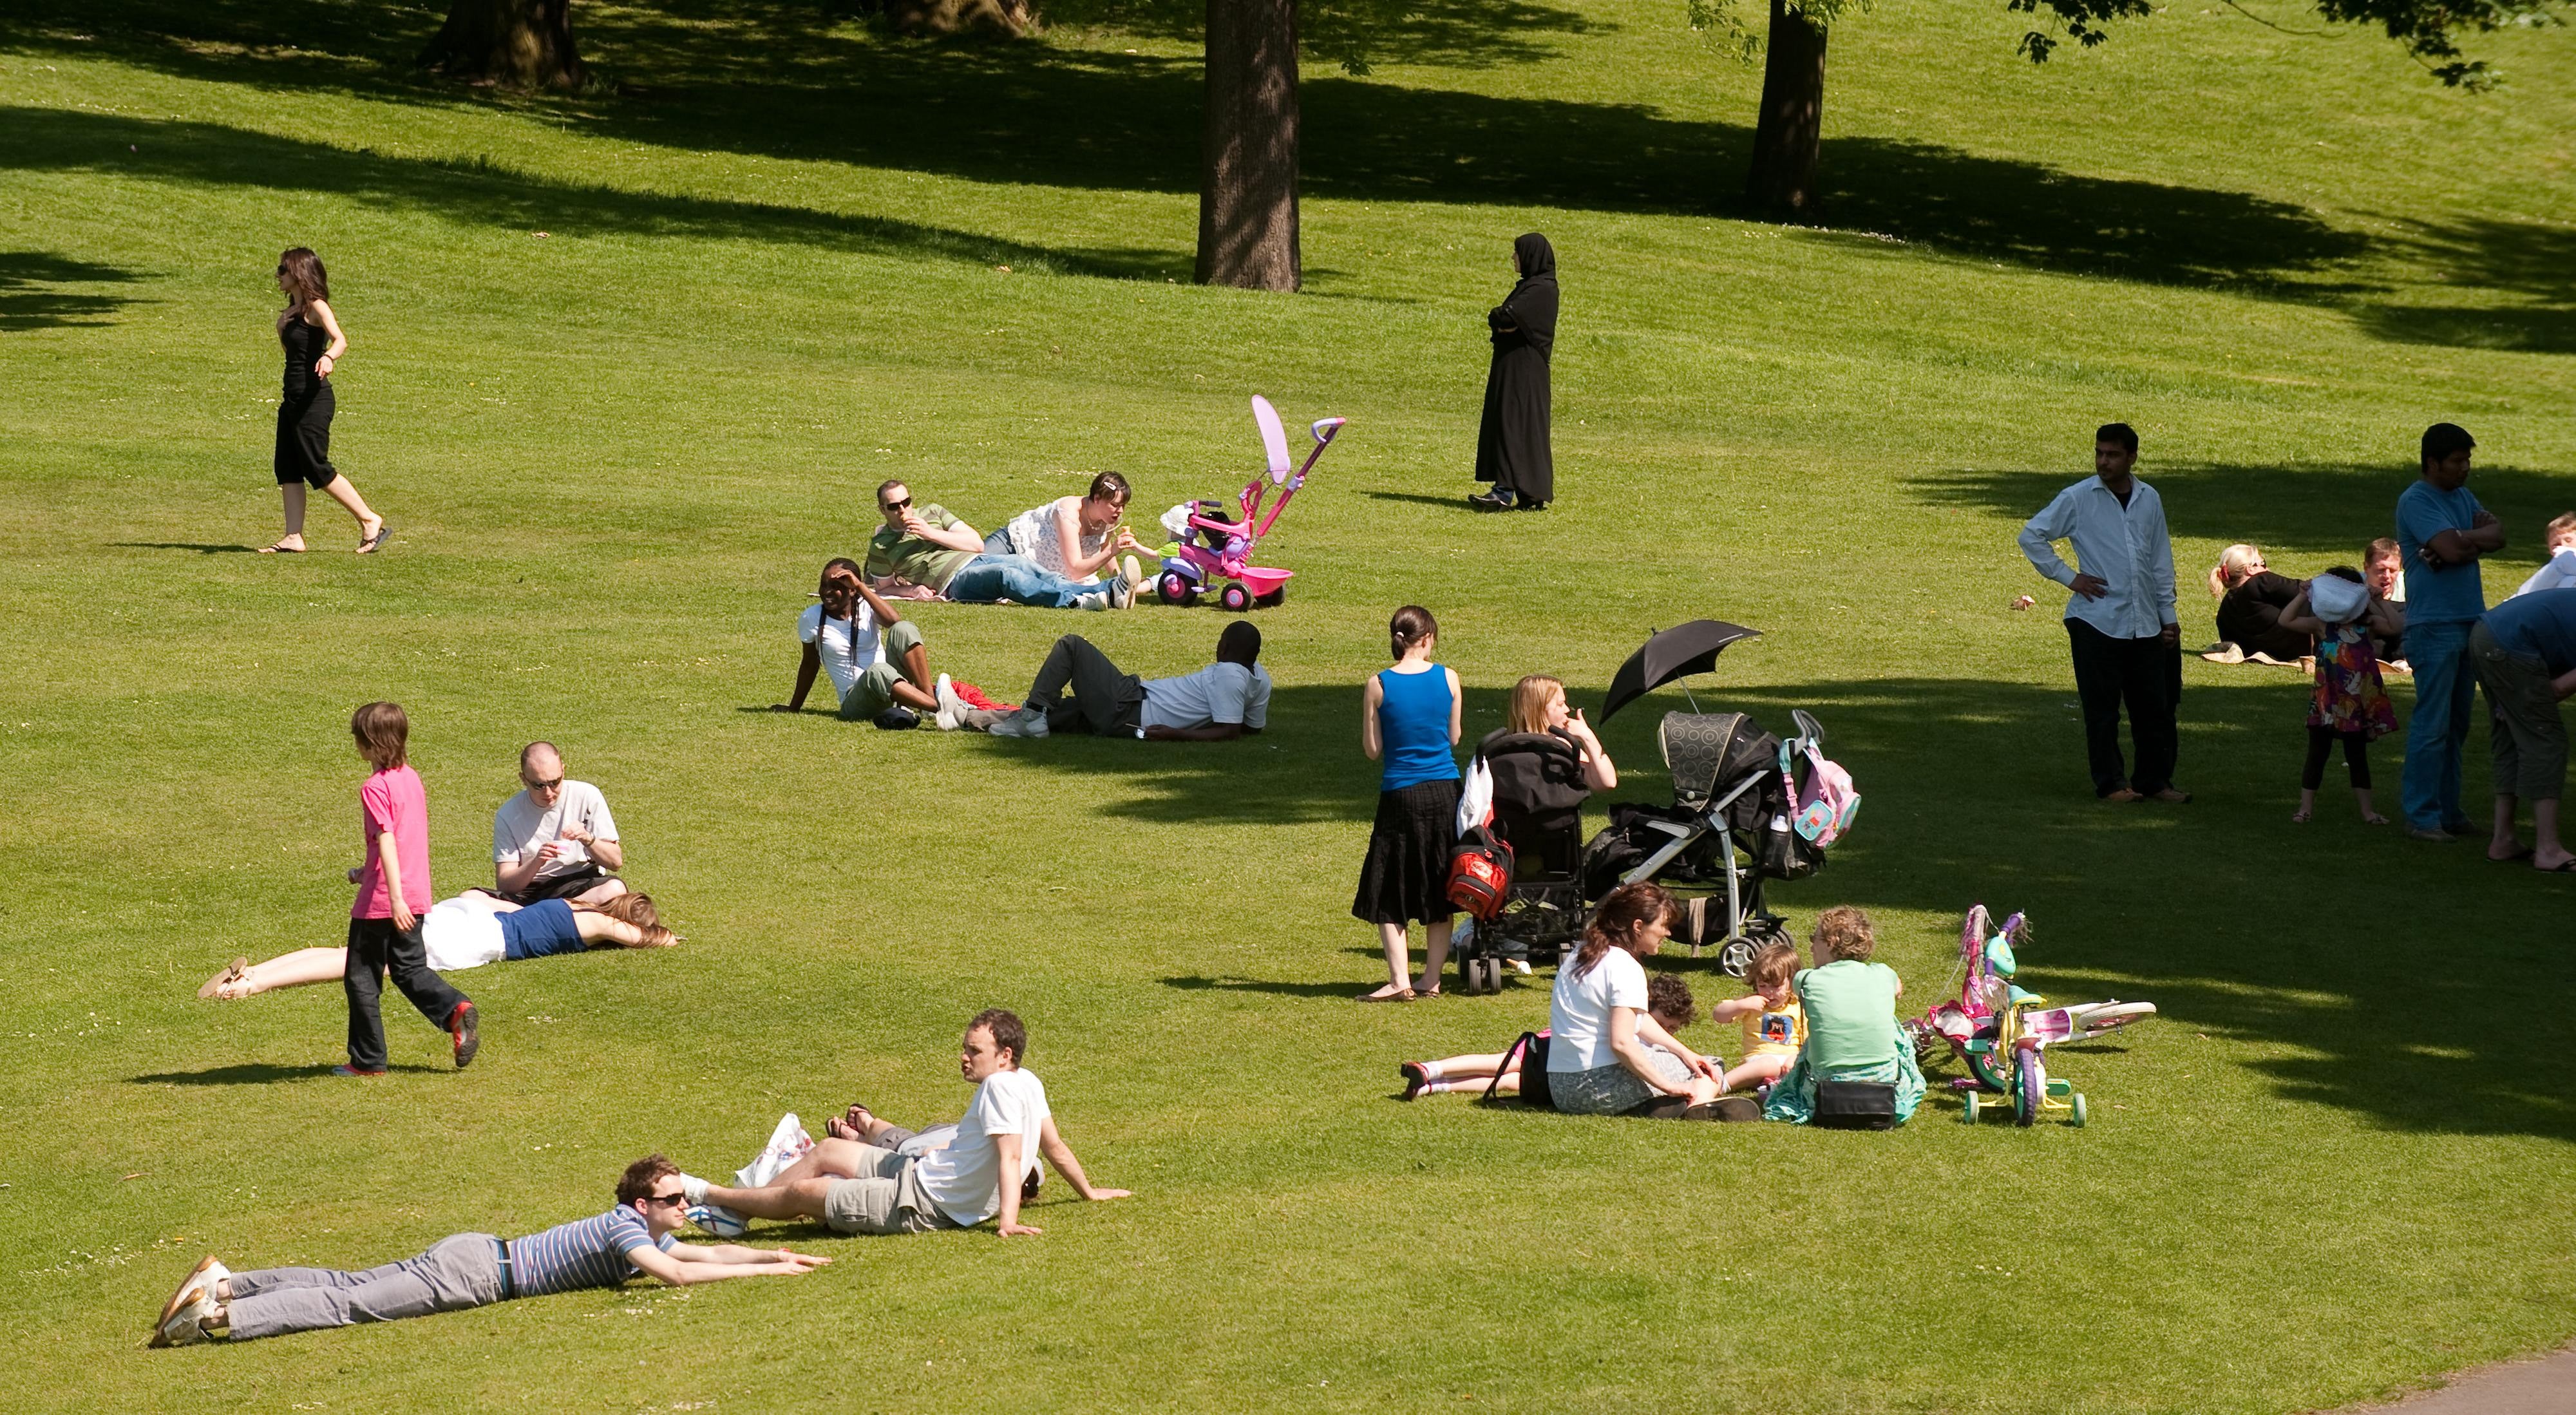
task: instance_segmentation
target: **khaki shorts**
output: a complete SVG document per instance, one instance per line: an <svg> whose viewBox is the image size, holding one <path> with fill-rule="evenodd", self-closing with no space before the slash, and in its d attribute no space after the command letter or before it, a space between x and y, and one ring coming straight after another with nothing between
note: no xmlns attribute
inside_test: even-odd
<svg viewBox="0 0 2576 1415"><path fill-rule="evenodd" d="M860 1177L835 1180L826 1192L823 1221L836 1232L874 1234L918 1233L959 1226L940 1211L921 1183L916 1158L869 1146L859 1146Z"/></svg>
<svg viewBox="0 0 2576 1415"><path fill-rule="evenodd" d="M909 620L901 620L884 627L882 641L885 658L860 672L840 704L839 717L849 720L871 720L895 704L894 686L905 679L898 662L913 648L924 644L919 628Z"/></svg>

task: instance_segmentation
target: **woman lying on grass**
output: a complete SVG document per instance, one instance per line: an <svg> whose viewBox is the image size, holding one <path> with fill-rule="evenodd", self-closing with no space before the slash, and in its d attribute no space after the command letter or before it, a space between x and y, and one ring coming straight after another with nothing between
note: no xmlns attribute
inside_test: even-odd
<svg viewBox="0 0 2576 1415"><path fill-rule="evenodd" d="M1460 1091L1516 1096L1520 1090L1522 1058L1510 1050L1497 1054L1470 1054L1429 1061L1400 1063L1399 1072L1406 1082L1402 1100L1410 1101L1421 1095ZM1646 1014L1669 1033L1679 1031L1691 1024L1696 1015L1695 999L1686 983L1676 975L1656 973L1648 978Z"/></svg>
<svg viewBox="0 0 2576 1415"><path fill-rule="evenodd" d="M593 947L668 947L680 941L661 921L649 894L620 895L594 907L550 899L523 908L479 889L435 905L421 921L429 968L440 973L477 967L486 963L576 952ZM255 964L239 957L199 988L198 997L231 1000L281 988L340 981L346 967L346 948L315 946Z"/></svg>
<svg viewBox="0 0 2576 1415"><path fill-rule="evenodd" d="M1806 1024L1806 1039L1797 1059L1771 1088L1764 1107L1765 1119L1805 1124L1812 1119L1816 1084L1821 1081L1879 1083L1893 1086L1896 1121L1901 1124L1912 1116L1926 1088L1911 1042L1896 1016L1896 1001L1903 991L1894 969L1867 961L1874 948L1874 931L1866 914L1853 906L1839 906L1822 912L1811 937L1815 967L1794 973L1791 987Z"/></svg>

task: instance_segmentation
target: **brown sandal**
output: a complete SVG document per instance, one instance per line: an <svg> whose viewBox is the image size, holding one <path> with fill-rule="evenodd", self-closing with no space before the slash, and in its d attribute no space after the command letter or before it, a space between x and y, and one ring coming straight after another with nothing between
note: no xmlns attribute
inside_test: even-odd
<svg viewBox="0 0 2576 1415"><path fill-rule="evenodd" d="M199 988L197 995L200 999L214 999L223 984L238 981L246 976L249 960L245 957L237 957Z"/></svg>

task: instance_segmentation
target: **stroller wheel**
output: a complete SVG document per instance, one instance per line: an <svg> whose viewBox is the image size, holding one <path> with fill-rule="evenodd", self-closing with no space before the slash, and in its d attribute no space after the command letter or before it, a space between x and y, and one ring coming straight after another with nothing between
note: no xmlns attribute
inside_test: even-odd
<svg viewBox="0 0 2576 1415"><path fill-rule="evenodd" d="M1728 976L1740 979L1745 976L1756 949L1753 941L1740 935L1728 938L1719 948L1717 959L1719 966Z"/></svg>

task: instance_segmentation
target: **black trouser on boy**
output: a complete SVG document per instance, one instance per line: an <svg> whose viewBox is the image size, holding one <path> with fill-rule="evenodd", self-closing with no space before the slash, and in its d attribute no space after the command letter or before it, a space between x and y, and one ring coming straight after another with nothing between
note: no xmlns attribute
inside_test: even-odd
<svg viewBox="0 0 2576 1415"><path fill-rule="evenodd" d="M2064 621L2070 636L2074 676L2085 724L2089 770L2099 797L2126 787L2149 796L2170 788L2178 755L2176 716L2180 686L2180 650L2157 636L2133 639L2111 637L2078 618ZM2133 772L2125 772L2117 734L2122 707L2126 706L2136 758Z"/></svg>
<svg viewBox="0 0 2576 1415"><path fill-rule="evenodd" d="M429 968L419 926L399 931L390 918L351 919L343 981L348 1007L348 1065L357 1070L380 1071L387 1067L387 1054L379 1005L384 977L389 971L393 983L432 1024L447 1031L457 1010L469 999Z"/></svg>

